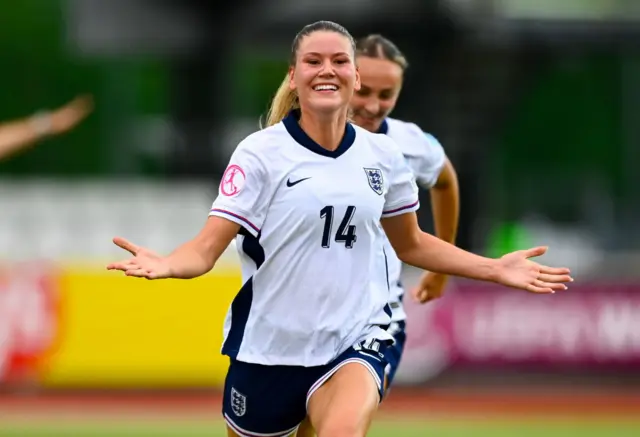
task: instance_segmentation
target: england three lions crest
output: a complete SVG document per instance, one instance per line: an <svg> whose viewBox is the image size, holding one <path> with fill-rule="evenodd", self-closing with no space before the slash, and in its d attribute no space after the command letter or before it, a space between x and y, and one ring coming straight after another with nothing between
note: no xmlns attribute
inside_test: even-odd
<svg viewBox="0 0 640 437"><path fill-rule="evenodd" d="M239 417L243 416L246 412L246 396L245 396L232 387L231 390L231 398L230 400L231 404L231 408L234 414Z"/></svg>
<svg viewBox="0 0 640 437"><path fill-rule="evenodd" d="M369 185L373 191L379 195L382 195L384 186L383 179L382 170L375 168L364 168L367 178Z"/></svg>

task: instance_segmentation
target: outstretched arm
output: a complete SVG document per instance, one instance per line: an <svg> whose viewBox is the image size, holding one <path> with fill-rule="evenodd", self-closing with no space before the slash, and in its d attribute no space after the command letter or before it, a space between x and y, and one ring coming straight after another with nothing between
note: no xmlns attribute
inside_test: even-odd
<svg viewBox="0 0 640 437"><path fill-rule="evenodd" d="M169 255L163 257L145 248L140 247L120 237L114 238L114 243L132 254L133 258L109 264L106 269L123 271L128 276L141 277L149 279L161 279L165 278L186 279L194 278L205 274L211 270L219 258L240 230L240 226L232 221L220 217L210 216L204 227L196 237L180 246Z"/></svg>
<svg viewBox="0 0 640 437"><path fill-rule="evenodd" d="M91 98L87 96L82 96L75 99L63 106L51 112L38 113L30 117L0 124L0 160L32 145L47 136L61 134L73 128L87 116L91 111L93 106Z"/></svg>
<svg viewBox="0 0 640 437"><path fill-rule="evenodd" d="M542 247L510 253L499 259L482 257L463 250L424 232L419 228L416 214L412 212L388 218L383 218L381 222L390 241L399 258L406 263L422 269L440 273L493 282L537 293L552 293L556 290L566 290L564 283L573 281L567 268L553 268L537 264L527 258L541 255L546 252L546 248Z"/></svg>

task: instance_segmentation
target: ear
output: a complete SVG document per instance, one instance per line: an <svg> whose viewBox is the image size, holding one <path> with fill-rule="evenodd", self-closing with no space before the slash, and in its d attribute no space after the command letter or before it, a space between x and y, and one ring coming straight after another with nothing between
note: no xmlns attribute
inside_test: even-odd
<svg viewBox="0 0 640 437"><path fill-rule="evenodd" d="M296 88L296 87L294 79L295 68L292 66L290 66L289 69L288 73L289 79L289 86L290 90L294 91Z"/></svg>
<svg viewBox="0 0 640 437"><path fill-rule="evenodd" d="M361 82L360 78L359 67L356 66L355 73L355 78L354 89L355 91L359 91L361 88Z"/></svg>

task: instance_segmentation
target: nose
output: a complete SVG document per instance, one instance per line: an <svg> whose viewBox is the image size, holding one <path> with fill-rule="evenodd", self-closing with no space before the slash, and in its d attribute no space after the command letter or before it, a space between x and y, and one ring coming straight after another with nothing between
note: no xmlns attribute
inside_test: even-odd
<svg viewBox="0 0 640 437"><path fill-rule="evenodd" d="M326 59L322 64L322 68L320 74L320 75L324 77L331 76L331 77L335 75L335 73L331 59Z"/></svg>
<svg viewBox="0 0 640 437"><path fill-rule="evenodd" d="M373 98L368 98L364 106L365 110L372 115L374 115L378 114L380 109L380 105L377 99Z"/></svg>

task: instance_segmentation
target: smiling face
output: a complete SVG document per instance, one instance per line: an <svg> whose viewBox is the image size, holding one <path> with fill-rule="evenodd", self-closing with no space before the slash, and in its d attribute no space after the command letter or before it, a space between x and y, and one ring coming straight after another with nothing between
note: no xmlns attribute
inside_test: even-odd
<svg viewBox="0 0 640 437"><path fill-rule="evenodd" d="M358 125L372 132L377 132L382 122L391 112L395 106L402 87L403 69L398 63L382 58L377 58L366 56L358 56L357 61L361 79L361 88L354 95L351 101L351 108L353 112L353 121Z"/></svg>
<svg viewBox="0 0 640 437"><path fill-rule="evenodd" d="M339 33L331 31L316 31L302 38L297 49L295 63L289 70L290 89L297 91L300 107L314 112L326 114L333 113L347 108L354 92L360 89L360 78L354 62L354 52L350 39Z"/></svg>

